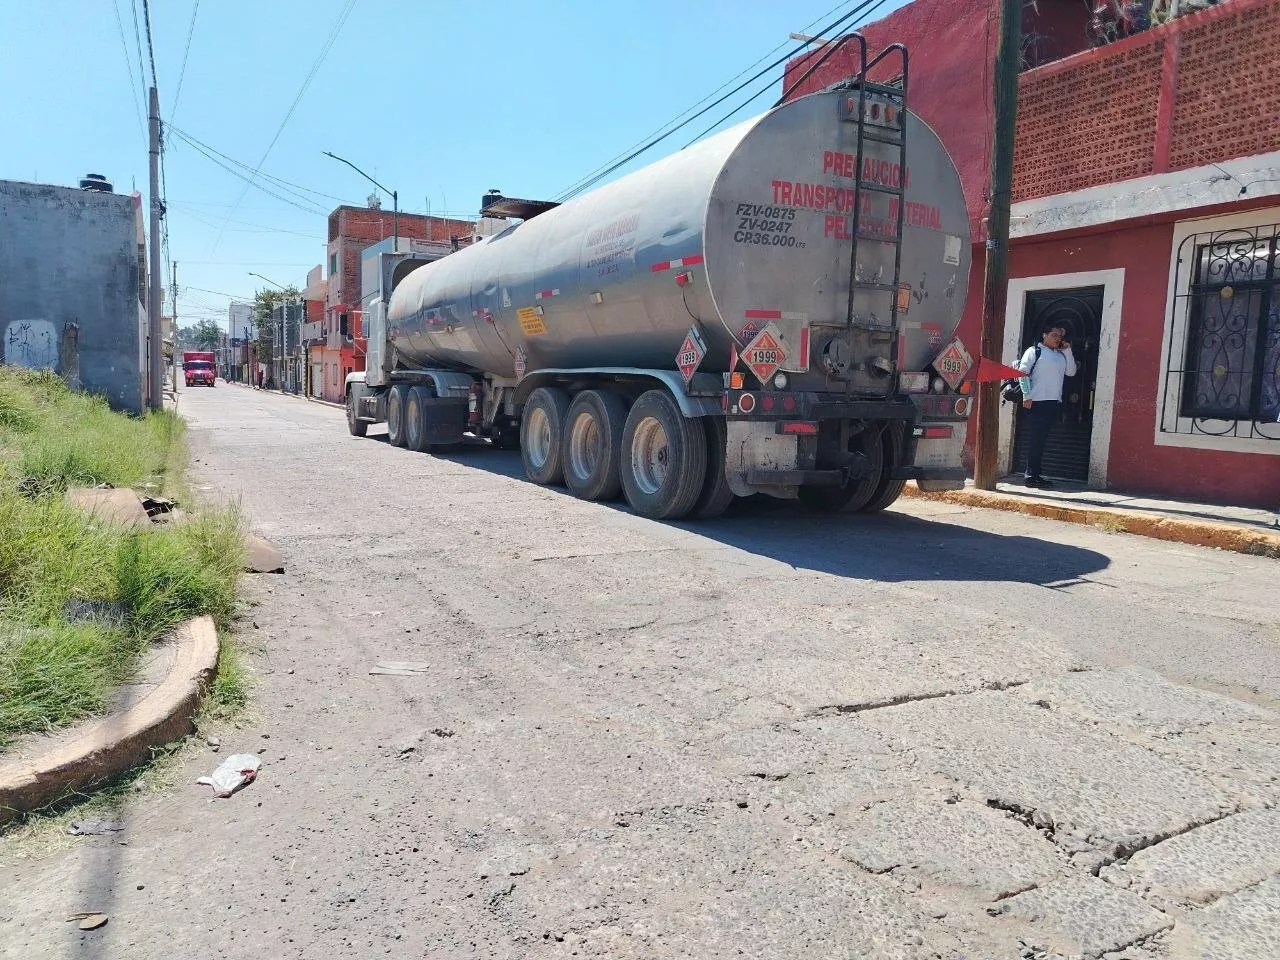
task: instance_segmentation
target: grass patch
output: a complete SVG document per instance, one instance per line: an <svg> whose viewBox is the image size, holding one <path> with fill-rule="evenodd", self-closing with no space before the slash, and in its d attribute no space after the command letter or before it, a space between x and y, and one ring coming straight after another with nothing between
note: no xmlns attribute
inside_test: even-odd
<svg viewBox="0 0 1280 960"><path fill-rule="evenodd" d="M101 482L171 493L181 489L185 452L182 421L168 413L132 418L111 412L103 401L70 392L55 376L0 367L0 750L20 734L71 724L106 707L113 689L129 678L141 651L182 621L208 613L225 632L235 618L237 589L243 563L243 543L235 511L195 514L179 525L124 531L66 505L60 495L67 487ZM243 670L232 653L222 684L226 703L244 702L246 684Z"/></svg>
<svg viewBox="0 0 1280 960"><path fill-rule="evenodd" d="M36 484L38 489L63 491L69 487L104 484L169 493L182 481L184 421L171 411L151 411L141 418L114 413L102 398L73 392L54 374L0 366L0 446L11 472Z"/></svg>
<svg viewBox="0 0 1280 960"><path fill-rule="evenodd" d="M202 705L201 723L216 724L233 720L240 716L248 705L252 682L251 676L244 662L244 655L236 638L230 634L219 631L220 652L218 670L207 697Z"/></svg>

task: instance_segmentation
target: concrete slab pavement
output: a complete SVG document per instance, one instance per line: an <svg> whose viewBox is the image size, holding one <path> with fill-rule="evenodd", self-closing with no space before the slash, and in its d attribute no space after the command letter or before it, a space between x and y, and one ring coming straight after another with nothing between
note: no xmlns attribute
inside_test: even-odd
<svg viewBox="0 0 1280 960"><path fill-rule="evenodd" d="M713 524L661 525L524 482L515 455L468 449L426 456L347 436L341 411L255 391L206 391L183 401L209 496L238 499L254 526L280 546L287 573L259 583L255 709L243 727L222 732L223 752L264 750L256 783L218 806L194 785L129 804L127 848L83 837L73 847L11 859L0 881L0 944L26 959L97 950L98 956L355 957L899 957L917 960L1066 956L1143 958L1271 955L1272 890L1209 858L1201 872L1172 846L1164 872L1138 858L1211 829L1236 830L1260 861L1269 856L1262 825L1239 820L1280 804L1280 616L1274 604L1274 561L943 502L907 500L880 517L820 517L768 503ZM1190 884L1231 891L1206 905L1163 898L1186 863ZM67 930L60 917L87 907L109 910L112 922L89 935ZM428 663L417 676L369 676L370 664L394 658Z"/></svg>

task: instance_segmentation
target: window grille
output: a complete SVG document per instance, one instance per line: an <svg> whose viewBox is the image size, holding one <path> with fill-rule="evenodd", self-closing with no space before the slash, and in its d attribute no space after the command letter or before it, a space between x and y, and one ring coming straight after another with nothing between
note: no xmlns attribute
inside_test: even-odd
<svg viewBox="0 0 1280 960"><path fill-rule="evenodd" d="M1173 335L1166 363L1166 383L1161 431L1280 441L1280 297L1280 223L1264 226L1208 232L1189 236L1179 245L1177 281L1173 303ZM1167 416L1173 407L1177 417Z"/></svg>

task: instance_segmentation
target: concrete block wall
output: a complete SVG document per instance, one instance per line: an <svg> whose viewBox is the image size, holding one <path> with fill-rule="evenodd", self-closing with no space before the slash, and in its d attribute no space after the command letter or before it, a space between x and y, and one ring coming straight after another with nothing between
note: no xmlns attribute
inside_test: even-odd
<svg viewBox="0 0 1280 960"><path fill-rule="evenodd" d="M1280 4L1273 0L1225 0L1219 5L1101 48L1076 55L1022 74L1019 85L1014 201L1026 200L1280 150Z"/></svg>
<svg viewBox="0 0 1280 960"><path fill-rule="evenodd" d="M144 407L146 371L146 331L139 296L140 275L135 199L127 195L100 193L59 186L0 180L0 361L30 366L51 367L68 378L77 376L83 390L105 396L113 408L140 414Z"/></svg>

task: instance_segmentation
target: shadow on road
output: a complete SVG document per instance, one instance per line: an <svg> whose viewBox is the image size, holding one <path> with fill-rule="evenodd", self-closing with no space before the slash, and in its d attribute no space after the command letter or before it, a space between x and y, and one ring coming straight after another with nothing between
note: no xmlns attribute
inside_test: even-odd
<svg viewBox="0 0 1280 960"><path fill-rule="evenodd" d="M1110 558L1100 552L1037 537L995 534L945 519L927 519L894 512L828 515L809 512L795 502L760 496L737 501L726 516L710 521L672 524L713 541L805 569L847 577L894 582L938 580L1029 583L1056 587L1067 586L1109 566ZM436 458L526 482L518 453L465 445L433 453ZM623 502L600 506L630 513ZM1054 528L1045 520L1046 532Z"/></svg>

